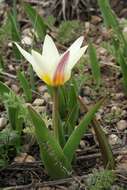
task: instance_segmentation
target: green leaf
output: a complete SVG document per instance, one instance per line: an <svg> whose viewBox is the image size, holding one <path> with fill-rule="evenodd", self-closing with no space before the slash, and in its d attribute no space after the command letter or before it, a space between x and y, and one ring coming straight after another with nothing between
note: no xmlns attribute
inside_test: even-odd
<svg viewBox="0 0 127 190"><path fill-rule="evenodd" d="M14 41L20 41L21 37L19 28L18 23L12 12L11 11L8 15L9 18L11 23L11 27L12 39Z"/></svg>
<svg viewBox="0 0 127 190"><path fill-rule="evenodd" d="M120 41L121 39L122 41L126 46L127 48L127 43L122 32L120 28L119 23L115 14L112 10L110 5L109 0L105 0L101 1L103 0L98 0L98 2L102 15L104 19L104 21L106 25L108 28L112 28L114 33L116 34Z"/></svg>
<svg viewBox="0 0 127 190"><path fill-rule="evenodd" d="M113 27L115 29L118 27L117 22L117 20L111 9L109 2L109 0L105 0L101 1L103 0L98 0L98 2L102 15L104 19L104 21L107 27Z"/></svg>
<svg viewBox="0 0 127 190"><path fill-rule="evenodd" d="M71 135L72 131L73 131L76 124L77 119L78 117L79 105L75 104L77 105L74 105L72 110L70 111L72 112L69 112L67 119L64 125L65 133L67 136L67 138Z"/></svg>
<svg viewBox="0 0 127 190"><path fill-rule="evenodd" d="M77 102L77 91L75 90L77 90L74 85L75 84L71 84L66 88L66 92L68 89L68 95L67 93L68 97L68 101L67 99L68 107L69 111L73 109L74 105L77 104L78 100Z"/></svg>
<svg viewBox="0 0 127 190"><path fill-rule="evenodd" d="M5 66L4 61L2 55L0 53L0 70L4 70L4 64Z"/></svg>
<svg viewBox="0 0 127 190"><path fill-rule="evenodd" d="M99 102L95 104L95 106L90 109L88 113L84 116L84 118L79 125L75 128L70 137L65 145L64 149L63 150L64 154L65 154L69 161L70 162L72 161L73 157L74 154L77 148L80 143L80 141L87 129L87 127L90 123L94 117L95 113L97 112L101 105L103 101L102 99L100 102L99 100Z"/></svg>
<svg viewBox="0 0 127 190"><path fill-rule="evenodd" d="M50 132L46 126L44 122L38 114L29 106L28 105L28 110L31 117L33 123L35 127L35 130L38 142L40 148L40 152L41 158L44 164L44 165L47 170L49 175L54 178L60 178L67 177L69 174L71 170L71 166L70 163L64 154L60 146Z"/></svg>
<svg viewBox="0 0 127 190"><path fill-rule="evenodd" d="M97 86L99 86L101 82L101 78L100 67L97 57L96 52L96 50L90 41L89 46L89 55L92 71L93 77L95 81Z"/></svg>
<svg viewBox="0 0 127 190"><path fill-rule="evenodd" d="M99 143L99 147L100 147L103 160L103 161L105 168L110 169L114 169L115 165L115 162L113 154L111 148L109 144L106 136L103 130L100 126L100 125L97 124L92 127L94 127L95 133L97 137L97 139Z"/></svg>
<svg viewBox="0 0 127 190"><path fill-rule="evenodd" d="M67 91L69 92L67 93L66 94L67 98L66 96L67 101L65 102L67 102L67 106L66 106L68 111L68 115L66 114L67 115L65 125L64 127L66 131L67 129L67 136L69 137L74 129L75 125L76 127L76 122L78 118L79 108L79 106L77 98L77 92L78 90L76 85L72 83L72 84L66 86L66 90L64 91L68 92Z"/></svg>
<svg viewBox="0 0 127 190"><path fill-rule="evenodd" d="M119 48L118 56L118 60L120 65L123 78L123 84L126 95L127 93L127 64L125 59L121 51L120 50Z"/></svg>
<svg viewBox="0 0 127 190"><path fill-rule="evenodd" d="M25 97L26 101L31 102L32 100L32 93L31 88L29 84L28 80L27 80L25 75L24 72L19 71L18 74L18 78L20 82L20 84L22 88L25 95Z"/></svg>
<svg viewBox="0 0 127 190"><path fill-rule="evenodd" d="M22 116L21 118L19 114L21 107L22 109L22 100L20 103L20 98L17 96L16 95L8 86L1 82L0 83L0 96L1 96L6 108L10 124L12 128L12 129L17 130L21 135L23 120Z"/></svg>
<svg viewBox="0 0 127 190"><path fill-rule="evenodd" d="M46 32L48 28L48 26L43 19L38 13L32 6L26 3L25 2L24 7L25 11L32 23L33 27L37 33L40 39L44 39L44 38L46 34Z"/></svg>
<svg viewBox="0 0 127 190"><path fill-rule="evenodd" d="M19 26L17 20L17 19L13 14L11 11L8 15L9 21L10 19L11 27L11 34L12 40L17 42L21 40L21 36ZM15 45L13 45L13 51L17 59L20 59L21 57L21 55L19 51Z"/></svg>
<svg viewBox="0 0 127 190"><path fill-rule="evenodd" d="M114 169L115 165L115 162L114 157L112 152L111 147L108 142L107 138L98 121L98 119L97 121L95 117L92 121L92 125L91 125L93 128L95 132L95 134L97 138L101 152L103 160L104 166L105 168L110 169ZM85 112L88 112L88 110L87 106L83 100L82 102L82 100L79 96L79 100Z"/></svg>
<svg viewBox="0 0 127 190"><path fill-rule="evenodd" d="M0 96L2 96L6 93L8 93L12 91L9 87L0 81Z"/></svg>
<svg viewBox="0 0 127 190"><path fill-rule="evenodd" d="M61 86L58 90L59 90L59 110L60 116L63 120L66 116L67 110L67 106L66 101L67 95L66 91L65 86Z"/></svg>

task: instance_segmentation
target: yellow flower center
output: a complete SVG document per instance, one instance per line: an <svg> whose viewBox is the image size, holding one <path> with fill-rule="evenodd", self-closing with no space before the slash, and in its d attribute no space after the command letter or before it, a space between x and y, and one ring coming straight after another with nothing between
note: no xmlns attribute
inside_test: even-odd
<svg viewBox="0 0 127 190"><path fill-rule="evenodd" d="M49 75L47 74L46 74L42 76L42 80L49 85L52 85L52 81Z"/></svg>

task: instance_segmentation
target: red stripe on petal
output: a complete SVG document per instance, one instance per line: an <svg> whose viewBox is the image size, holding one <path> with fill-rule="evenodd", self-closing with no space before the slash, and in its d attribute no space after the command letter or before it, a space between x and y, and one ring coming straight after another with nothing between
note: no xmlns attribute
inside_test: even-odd
<svg viewBox="0 0 127 190"><path fill-rule="evenodd" d="M64 82L64 75L65 67L68 62L70 52L68 50L63 56L58 64L58 65L55 72L53 79L53 83L55 86L60 85L62 85Z"/></svg>

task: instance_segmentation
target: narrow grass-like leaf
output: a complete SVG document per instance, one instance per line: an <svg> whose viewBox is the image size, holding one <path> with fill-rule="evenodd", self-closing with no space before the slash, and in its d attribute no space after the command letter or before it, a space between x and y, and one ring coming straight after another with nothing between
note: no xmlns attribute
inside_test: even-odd
<svg viewBox="0 0 127 190"><path fill-rule="evenodd" d="M12 36L12 40L15 41L20 41L21 37L19 27L16 19L12 13L11 11L8 16L10 19L11 24Z"/></svg>
<svg viewBox="0 0 127 190"><path fill-rule="evenodd" d="M0 69L4 70L4 61L2 55L0 53Z"/></svg>
<svg viewBox="0 0 127 190"><path fill-rule="evenodd" d="M49 175L54 178L60 178L68 176L71 169L70 163L64 154L60 146L50 132L46 126L44 122L38 114L29 106L28 109L30 115L33 123L35 127L35 130L38 142L40 148L40 152L41 158L44 164L44 165L47 170Z"/></svg>
<svg viewBox="0 0 127 190"><path fill-rule="evenodd" d="M66 90L65 86L63 86L59 88L59 110L61 119L65 119L67 111L67 96L68 92L66 92Z"/></svg>
<svg viewBox="0 0 127 190"><path fill-rule="evenodd" d="M126 95L127 93L127 64L125 59L121 51L119 49L118 60L120 65L123 78L123 84Z"/></svg>
<svg viewBox="0 0 127 190"><path fill-rule="evenodd" d="M40 39L44 39L44 38L46 34L46 32L48 28L48 26L43 19L38 13L32 6L26 3L25 2L24 7L25 11L32 23L33 27L37 33Z"/></svg>
<svg viewBox="0 0 127 190"><path fill-rule="evenodd" d="M25 98L27 102L31 102L32 100L32 93L31 88L28 81L25 76L24 72L19 71L18 74L18 78L20 82L22 88L25 95Z"/></svg>
<svg viewBox="0 0 127 190"><path fill-rule="evenodd" d="M96 126L94 121L94 129L97 139L99 143L99 147L100 147L103 160L103 161L105 168L110 169L114 169L115 167L115 161L111 148L109 144L106 136L104 132L98 123L96 121Z"/></svg>
<svg viewBox="0 0 127 190"><path fill-rule="evenodd" d="M98 0L98 2L102 15L104 19L104 21L107 27L110 27L108 28L113 27L115 29L119 28L118 27L118 23L116 17L114 15L114 13L113 13L109 3L109 0Z"/></svg>
<svg viewBox="0 0 127 190"><path fill-rule="evenodd" d="M98 2L102 15L104 19L104 21L106 25L108 28L112 28L114 33L116 34L120 41L121 39L122 41L125 45L127 48L127 43L122 32L120 28L119 23L115 14L112 10L110 5L109 0L98 0Z"/></svg>
<svg viewBox="0 0 127 190"><path fill-rule="evenodd" d="M116 16L113 12L110 6L109 1L110 0L98 0L98 5L99 3L100 9L101 11L105 22L108 27L110 27L115 35L114 38L114 43L117 39L117 45L115 42L114 45L117 61L120 65L123 77L123 83L125 91L126 94L127 92L127 67L126 63L127 53L127 42L123 34L118 21ZM121 51L122 48L122 53ZM116 47L117 46L119 47Z"/></svg>
<svg viewBox="0 0 127 190"><path fill-rule="evenodd" d="M89 44L89 55L91 66L93 77L95 81L97 86L99 86L101 82L101 75L99 62L97 58L96 51L95 47L93 46L91 42Z"/></svg>
<svg viewBox="0 0 127 190"><path fill-rule="evenodd" d="M69 160L69 162L71 162L73 158L75 152L77 148L80 143L80 141L86 131L88 126L94 117L95 113L97 112L101 105L103 101L102 99L101 101L100 101L94 105L84 117L80 124L75 128L70 137L65 145L64 150L63 148L64 153Z"/></svg>
<svg viewBox="0 0 127 190"><path fill-rule="evenodd" d="M77 98L77 92L78 90L76 85L73 84L75 83L71 84L68 86L67 87L68 92L67 97L67 101L68 113L68 117L66 117L65 129L67 129L67 136L69 137L74 129L75 125L76 127L76 122L78 118L79 106Z"/></svg>
<svg viewBox="0 0 127 190"><path fill-rule="evenodd" d="M19 26L17 21L15 15L14 16L12 12L11 11L8 15L9 20L10 18L11 28L11 34L12 40L17 42L21 40L21 36ZM20 59L21 57L21 55L19 51L15 45L13 45L13 50L15 55L17 59Z"/></svg>
<svg viewBox="0 0 127 190"><path fill-rule="evenodd" d="M75 125L76 127L76 122L78 117L79 105L75 104L77 105L74 105L72 110L68 113L68 116L66 121L64 125L64 129L66 130L64 130L67 137L68 139L74 129Z"/></svg>
<svg viewBox="0 0 127 190"><path fill-rule="evenodd" d="M8 93L12 91L9 87L2 82L0 80L0 96L3 96L5 94L3 93Z"/></svg>
<svg viewBox="0 0 127 190"><path fill-rule="evenodd" d="M9 120L10 126L13 128L11 129L17 130L20 135L22 130L23 118L19 116L21 115L19 114L21 106L22 106L22 102L20 102L18 96L16 96L16 95L8 86L1 82L0 83L0 97L2 97L2 99L5 105L7 112Z"/></svg>
<svg viewBox="0 0 127 190"><path fill-rule="evenodd" d="M115 162L114 157L112 152L111 147L108 142L108 140L104 132L99 123L96 119L95 117L92 121L92 126L95 132L95 134L97 138L101 152L103 161L104 167L108 169L114 169L115 165ZM81 105L83 108L86 113L88 110L87 106L83 100L82 102L82 100L79 96L79 100L81 104Z"/></svg>
<svg viewBox="0 0 127 190"><path fill-rule="evenodd" d="M74 105L77 104L78 100L77 102L77 91L75 90L77 90L75 86L72 84L70 84L67 88L66 90L68 90L68 94L66 95L68 95L67 99L68 97L67 103L68 101L68 107L69 111L73 109Z"/></svg>

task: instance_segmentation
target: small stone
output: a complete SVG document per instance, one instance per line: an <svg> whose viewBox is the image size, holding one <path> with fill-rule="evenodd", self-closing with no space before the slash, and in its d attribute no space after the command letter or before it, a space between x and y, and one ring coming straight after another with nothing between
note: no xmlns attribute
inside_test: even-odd
<svg viewBox="0 0 127 190"><path fill-rule="evenodd" d="M87 104L90 104L90 102L87 97L84 96L82 99L85 103L85 104L89 105Z"/></svg>
<svg viewBox="0 0 127 190"><path fill-rule="evenodd" d="M45 101L49 101L50 100L50 96L48 92L45 92L43 98L44 96L44 99Z"/></svg>
<svg viewBox="0 0 127 190"><path fill-rule="evenodd" d="M127 115L127 111L125 110L123 110L121 114L121 116L125 117Z"/></svg>
<svg viewBox="0 0 127 190"><path fill-rule="evenodd" d="M17 85L13 84L12 83L11 88L12 90L17 93L19 92L19 87Z"/></svg>
<svg viewBox="0 0 127 190"><path fill-rule="evenodd" d="M88 96L91 94L91 90L89 86L86 86L84 89L84 94Z"/></svg>
<svg viewBox="0 0 127 190"><path fill-rule="evenodd" d="M15 69L13 65L11 63L9 66L8 64L8 69L11 71L15 71Z"/></svg>
<svg viewBox="0 0 127 190"><path fill-rule="evenodd" d="M22 38L21 42L24 46L25 43L25 45L29 45L29 47L32 43L32 38L28 36L23 36L23 40Z"/></svg>
<svg viewBox="0 0 127 190"><path fill-rule="evenodd" d="M51 189L50 187L39 187L39 189L37 190L51 190ZM52 187L52 190L54 189ZM55 187L55 189L56 189L56 188Z"/></svg>
<svg viewBox="0 0 127 190"><path fill-rule="evenodd" d="M0 120L0 130L1 130L5 127L7 123L7 119L5 117L1 117Z"/></svg>
<svg viewBox="0 0 127 190"><path fill-rule="evenodd" d="M120 140L118 136L114 134L111 134L109 137L109 144L111 145L115 145L120 143Z"/></svg>
<svg viewBox="0 0 127 190"><path fill-rule="evenodd" d="M123 32L127 32L127 27L124 27Z"/></svg>
<svg viewBox="0 0 127 190"><path fill-rule="evenodd" d="M42 113L46 112L46 107L44 106L35 106L34 108L38 113Z"/></svg>
<svg viewBox="0 0 127 190"><path fill-rule="evenodd" d="M90 23L89 22L85 22L85 33L87 34L90 30Z"/></svg>
<svg viewBox="0 0 127 190"><path fill-rule="evenodd" d="M44 99L40 99L38 98L34 100L33 105L36 106L40 106L44 104Z"/></svg>
<svg viewBox="0 0 127 190"><path fill-rule="evenodd" d="M30 163L31 162L35 162L35 158L33 156L29 155L26 153L21 153L20 155L15 157L14 160L14 161L18 163L29 162Z"/></svg>
<svg viewBox="0 0 127 190"><path fill-rule="evenodd" d="M101 47L100 47L98 51L99 51L100 55L106 55L107 51L105 48Z"/></svg>
<svg viewBox="0 0 127 190"><path fill-rule="evenodd" d="M41 85L37 88L40 93L46 92L47 91L47 87L43 85Z"/></svg>
<svg viewBox="0 0 127 190"><path fill-rule="evenodd" d="M115 112L118 108L117 106L112 106L111 111L111 112Z"/></svg>
<svg viewBox="0 0 127 190"><path fill-rule="evenodd" d="M96 113L96 118L98 121L102 119L102 117L100 113L98 113L100 112Z"/></svg>
<svg viewBox="0 0 127 190"><path fill-rule="evenodd" d="M120 92L121 93L116 93L115 95L116 99L123 98L124 97L124 93Z"/></svg>
<svg viewBox="0 0 127 190"><path fill-rule="evenodd" d="M12 48L13 46L12 42L9 42L8 45L8 47Z"/></svg>
<svg viewBox="0 0 127 190"><path fill-rule="evenodd" d="M95 25L100 23L102 20L102 18L98 16L94 15L92 16L91 17L91 23Z"/></svg>
<svg viewBox="0 0 127 190"><path fill-rule="evenodd" d="M117 124L117 128L122 131L123 129L124 131L127 127L127 121L125 120L120 120Z"/></svg>
<svg viewBox="0 0 127 190"><path fill-rule="evenodd" d="M85 142L82 140L81 139L80 145L81 149L84 149L86 146Z"/></svg>

